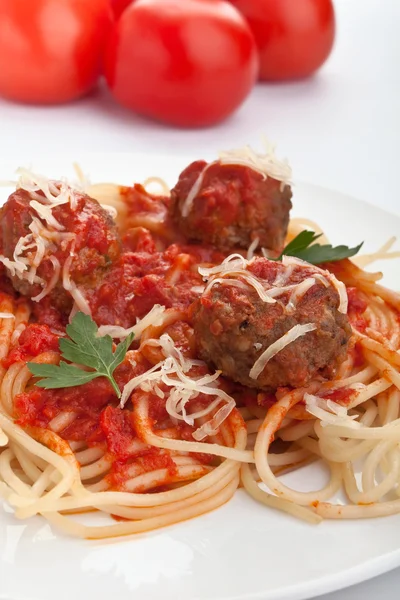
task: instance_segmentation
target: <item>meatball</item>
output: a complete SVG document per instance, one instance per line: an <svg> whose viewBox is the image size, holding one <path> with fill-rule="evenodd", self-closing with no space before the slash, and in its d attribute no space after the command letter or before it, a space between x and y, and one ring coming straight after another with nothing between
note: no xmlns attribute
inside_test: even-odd
<svg viewBox="0 0 400 600"><path fill-rule="evenodd" d="M188 239L205 242L223 250L235 247L248 248L253 241L258 238L260 246L279 253L284 245L289 219L289 212L291 208L291 188L280 181L263 175L247 166L223 164L219 162L208 164L203 161L197 161L188 166L182 173L177 184L171 192L170 214L177 227Z"/></svg>
<svg viewBox="0 0 400 600"><path fill-rule="evenodd" d="M213 286L211 280L202 297L195 302L192 308L195 335L199 354L205 361L212 364L226 376L244 385L273 391L282 386L302 387L317 375L332 379L338 366L346 357L352 330L347 315L339 310L347 310L340 305L340 297L331 275L306 263L295 263L288 267L264 258L252 259L242 274L236 274L237 279L232 281L232 275L226 274L227 282L222 284L220 278ZM311 325L303 329L305 333L273 354L257 376L253 369L261 355L297 325ZM272 304L264 300L254 286L254 282L260 283L264 291L274 297ZM249 276L254 278L250 283Z"/></svg>
<svg viewBox="0 0 400 600"><path fill-rule="evenodd" d="M34 299L40 296L43 291L52 281L49 299L61 310L70 308L71 298L63 285L63 268L68 266L69 278L77 285L94 285L97 279L120 255L120 243L116 227L110 215L100 205L97 201L82 193L73 192L73 201L55 206L49 210L49 206L41 192L30 192L21 188L11 195L1 211L1 233L0 231L2 261L15 289L23 295ZM21 271L21 265L25 261L26 269ZM38 265L33 264L39 255ZM31 267L32 263L36 269Z"/></svg>

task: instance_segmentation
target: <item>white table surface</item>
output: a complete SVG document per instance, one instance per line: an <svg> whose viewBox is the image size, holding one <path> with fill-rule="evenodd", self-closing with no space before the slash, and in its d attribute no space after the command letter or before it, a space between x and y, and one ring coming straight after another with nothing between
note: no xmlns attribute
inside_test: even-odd
<svg viewBox="0 0 400 600"><path fill-rule="evenodd" d="M115 105L104 89L100 89L87 98L70 105L48 108L30 108L0 101L0 116L1 156L15 159L16 167L42 153L78 153L97 151L126 152L165 152L185 155L187 159L213 156L216 150L250 144L258 146L262 132L278 144L279 153L290 158L296 178L340 190L400 214L398 187L400 131L400 37L398 31L400 20L400 0L336 0L338 23L337 43L333 55L318 76L309 81L287 84L258 86L240 110L231 118L216 128L192 131L179 130L154 124L132 115ZM398 599L400 587L400 569L352 588L324 596L324 600L374 600L378 597L388 600Z"/></svg>

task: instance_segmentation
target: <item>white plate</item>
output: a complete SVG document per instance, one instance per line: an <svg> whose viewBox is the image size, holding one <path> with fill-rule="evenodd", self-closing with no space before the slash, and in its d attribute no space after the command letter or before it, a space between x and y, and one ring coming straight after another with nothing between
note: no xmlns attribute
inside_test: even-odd
<svg viewBox="0 0 400 600"><path fill-rule="evenodd" d="M62 599L175 600L298 600L341 588L367 579L400 565L400 515L374 520L325 522L317 526L308 525L257 504L240 490L227 505L205 516L152 533L121 540L102 542L83 541L64 537L39 518L24 522L17 521L7 506L0 513L0 598L8 600L47 600ZM399 218L353 198L309 184L298 184L294 190L294 215L309 217L321 224L333 242L351 244L364 240L366 250L373 250L400 231ZM188 159L162 156L92 154L75 158L94 181L115 181L128 184L154 174L164 177L172 185ZM326 475L320 467L314 465L285 477L285 482L304 490L318 487ZM33 167L53 177L72 175L71 156L33 160ZM390 261L385 264L386 284L395 287L398 283L398 265ZM16 165L0 165L0 180L10 178ZM0 189L0 196L6 196L6 191Z"/></svg>

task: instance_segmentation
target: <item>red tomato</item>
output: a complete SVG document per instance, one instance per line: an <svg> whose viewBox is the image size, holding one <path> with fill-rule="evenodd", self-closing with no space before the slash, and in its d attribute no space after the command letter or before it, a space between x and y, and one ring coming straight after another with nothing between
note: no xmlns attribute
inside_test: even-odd
<svg viewBox="0 0 400 600"><path fill-rule="evenodd" d="M281 80L305 77L316 71L325 61L329 55L333 46L335 31L335 20L332 0L230 0L234 6L238 8L246 18L251 28L259 48L261 65L260 70L260 79L265 80Z"/></svg>
<svg viewBox="0 0 400 600"><path fill-rule="evenodd" d="M116 25L106 53L105 72L110 89L117 100L128 108L155 119L180 126L201 126L214 124L230 115L244 100L254 85L258 72L258 58L255 43L249 27L238 11L227 2L219 0L138 0L124 12Z"/></svg>
<svg viewBox="0 0 400 600"><path fill-rule="evenodd" d="M76 98L86 93L95 85L101 70L102 54L107 35L112 23L112 11L108 0L0 0L0 95L17 101L47 104L65 102Z"/></svg>
<svg viewBox="0 0 400 600"><path fill-rule="evenodd" d="M111 0L113 10L116 17L119 18L124 11L131 3L135 1L136 0Z"/></svg>

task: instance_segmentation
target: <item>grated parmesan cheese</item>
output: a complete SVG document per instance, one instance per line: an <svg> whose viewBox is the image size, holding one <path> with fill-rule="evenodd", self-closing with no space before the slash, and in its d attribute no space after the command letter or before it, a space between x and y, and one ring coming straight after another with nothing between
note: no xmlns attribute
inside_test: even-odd
<svg viewBox="0 0 400 600"><path fill-rule="evenodd" d="M257 249L259 244L259 239L257 236L250 245L247 252L247 260L249 261L254 258L254 253Z"/></svg>
<svg viewBox="0 0 400 600"><path fill-rule="evenodd" d="M25 168L17 169L18 176L17 189L22 189L28 192L32 198L29 204L38 216L32 216L32 221L29 226L30 233L19 239L15 247L12 260L0 255L0 261L7 268L11 275L27 281L31 284L39 284L43 286L43 291L32 298L37 303L51 292L58 283L61 272L61 267L57 258L52 255L57 249L56 242L65 250L68 243L72 242L73 248L75 244L75 234L64 231L64 226L59 223L52 214L52 210L57 206L69 203L72 210L77 209L77 200L76 191L72 189L66 181L56 182L36 174ZM65 289L70 292L79 310L90 315L90 308L82 293L71 280L69 274L74 249L64 265L62 282ZM49 258L55 270L50 281L46 282L41 278L37 276L37 270L45 257Z"/></svg>
<svg viewBox="0 0 400 600"><path fill-rule="evenodd" d="M70 254L66 260L63 267L62 276L62 284L65 290L69 292L74 300L74 306L71 313L70 318L71 320L71 315L75 313L77 310L82 312L85 314L91 315L91 310L89 305L83 294L82 290L78 288L74 281L71 280L70 274L70 270L73 260L75 256L75 242L73 241L71 245Z"/></svg>
<svg viewBox="0 0 400 600"><path fill-rule="evenodd" d="M208 435L214 435L222 423L229 415L235 406L235 400L219 388L219 381L220 371L198 377L187 375L194 366L205 365L202 361L194 360L184 357L169 335L163 334L159 340L149 340L144 343L147 345L158 346L162 349L165 359L152 367L145 373L135 377L124 386L119 407L123 408L134 390L139 389L146 392L152 391L160 397L166 396L159 384L171 388L166 401L166 410L172 419L183 421L192 426L198 418L202 418L213 412L222 401L222 406L209 421L205 423L193 433L193 437L198 441L205 439ZM189 401L195 399L200 393L214 398L208 406L190 414L186 413L186 407Z"/></svg>
<svg viewBox="0 0 400 600"><path fill-rule="evenodd" d="M267 364L271 359L288 345L307 333L316 330L317 328L315 324L309 323L310 324L296 325L280 338L268 347L255 362L250 372L250 377L253 379L257 379Z"/></svg>
<svg viewBox="0 0 400 600"><path fill-rule="evenodd" d="M315 395L304 393L304 400L306 404L306 410L311 414L320 420L323 427L330 425L342 426L354 429L361 427L361 423L356 420L359 415L349 415L346 407L340 405L330 400L325 401L321 398Z"/></svg>
<svg viewBox="0 0 400 600"><path fill-rule="evenodd" d="M347 314L348 304L347 290L345 284L337 279L335 275L312 264L313 271L317 271L316 275L313 274L314 279L319 274L323 278L331 283L338 293L339 297L339 302L338 311L344 314ZM303 268L310 269L310 264L298 258L290 256L284 255L282 259L282 264L289 266L294 265Z"/></svg>
<svg viewBox="0 0 400 600"><path fill-rule="evenodd" d="M32 297L32 301L37 302L41 301L45 297L53 290L58 283L61 271L61 266L58 260L55 256L50 256L49 259L53 266L54 270L52 277L43 290L39 294L34 297Z"/></svg>
<svg viewBox="0 0 400 600"><path fill-rule="evenodd" d="M109 325L104 325L99 327L98 334L101 337L109 334L114 339L118 339L122 340L132 333L134 334L136 340L139 340L144 330L150 326L158 326L162 325L164 315L166 308L163 306L156 304L147 314L132 327L127 329L119 326Z"/></svg>
<svg viewBox="0 0 400 600"><path fill-rule="evenodd" d="M205 175L209 168L217 164L226 165L237 165L247 167L262 175L265 179L269 177L281 182L281 192L287 185L291 185L292 171L290 166L286 160L279 160L276 156L274 146L264 140L265 152L263 155L256 152L249 146L229 151L223 151L219 153L219 160L214 161L206 165L194 183L185 200L182 205L181 212L183 217L188 217L194 201L200 190L204 180Z"/></svg>
<svg viewBox="0 0 400 600"><path fill-rule="evenodd" d="M36 174L25 168L19 168L16 172L19 177L17 184L17 188L22 189L30 193L36 202L54 207L69 203L75 200L76 192L70 187L66 181L55 182L41 175Z"/></svg>
<svg viewBox="0 0 400 600"><path fill-rule="evenodd" d="M242 148L229 151L224 151L219 153L219 157L221 164L234 164L246 166L261 174L265 178L269 177L282 183L282 189L287 185L291 185L292 170L287 160L282 160L278 159L275 153L275 146L271 144L265 138L264 142L265 154L255 152L249 145Z"/></svg>
<svg viewBox="0 0 400 600"><path fill-rule="evenodd" d="M297 307L298 302L307 292L310 289L315 285L316 281L315 277L311 277L306 279L296 286L290 297L287 305L285 310L289 314L294 313Z"/></svg>
<svg viewBox="0 0 400 600"><path fill-rule="evenodd" d="M262 301L272 304L276 302L275 298L289 291L292 291L293 305L296 299L296 292L300 298L310 286L311 279L307 279L308 283L302 282L285 286L283 285L291 274L293 267L288 267L289 274L281 277L277 276L274 283L269 287L265 287L262 281L247 271L247 267L251 264L253 259L247 260L239 254L232 254L225 259L220 265L210 268L199 267L197 272L202 275L204 280L208 281L203 293L207 294L215 284L226 285L234 285L245 290L249 287L253 287ZM314 285L315 279L311 283Z"/></svg>

